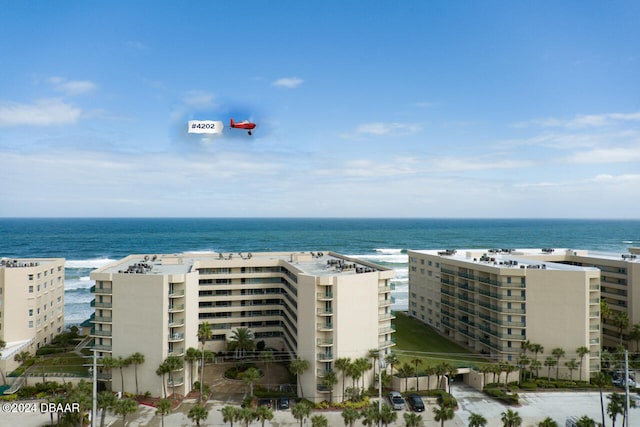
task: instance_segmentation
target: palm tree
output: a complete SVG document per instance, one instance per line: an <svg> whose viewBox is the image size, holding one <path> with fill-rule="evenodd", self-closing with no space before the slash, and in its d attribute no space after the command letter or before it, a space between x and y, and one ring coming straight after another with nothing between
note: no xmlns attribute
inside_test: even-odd
<svg viewBox="0 0 640 427"><path fill-rule="evenodd" d="M615 426L617 415L624 415L625 411L625 397L622 395L617 393L613 393L606 397L611 401L607 405L607 413L612 420L613 427Z"/></svg>
<svg viewBox="0 0 640 427"><path fill-rule="evenodd" d="M538 423L538 427L559 427L558 425L552 418L548 417L542 421Z"/></svg>
<svg viewBox="0 0 640 427"><path fill-rule="evenodd" d="M302 386L301 380L301 376L309 367L309 362L298 357L296 360L291 361L289 368L290 372L296 376L300 394L303 399L304 397L304 392Z"/></svg>
<svg viewBox="0 0 640 427"><path fill-rule="evenodd" d="M582 347L577 348L576 352L580 358L579 367L580 372L579 370L580 375L579 376L581 382L582 380L582 369L583 365L584 357L590 353L589 348L585 346L580 346Z"/></svg>
<svg viewBox="0 0 640 427"><path fill-rule="evenodd" d="M399 359L395 353L389 353L385 358L385 360L386 364L390 366L390 374L393 375L394 371L394 367L399 363Z"/></svg>
<svg viewBox="0 0 640 427"><path fill-rule="evenodd" d="M513 372L517 369L516 366L513 365L507 362L505 362L502 366L502 368L505 372L505 387L509 386L508 385L509 374Z"/></svg>
<svg viewBox="0 0 640 427"><path fill-rule="evenodd" d="M199 401L201 405L203 401L204 368L204 348L206 341L211 339L213 334L211 329L211 325L206 321L199 325L197 336L198 339L202 345L201 356L201 372L199 380L200 384L200 394Z"/></svg>
<svg viewBox="0 0 640 427"><path fill-rule="evenodd" d="M609 384L610 380L603 372L597 372L591 379L591 383L598 386L599 390L601 406L602 426L605 426L605 410L603 396L603 387Z"/></svg>
<svg viewBox="0 0 640 427"><path fill-rule="evenodd" d="M573 371L577 369L579 365L578 364L575 359L573 359L569 360L571 361L565 362L565 366L569 369L570 373L570 381L572 381L572 375Z"/></svg>
<svg viewBox="0 0 640 427"><path fill-rule="evenodd" d="M336 373L332 370L327 372L326 372L324 377L323 380L323 385L324 385L329 389L330 397L329 402L330 406L332 404L333 388L338 382L338 379Z"/></svg>
<svg viewBox="0 0 640 427"><path fill-rule="evenodd" d="M389 405L387 404L383 404L382 407L380 414L380 419L383 424L385 427L389 425L390 423L394 423L397 419L398 416L396 411Z"/></svg>
<svg viewBox="0 0 640 427"><path fill-rule="evenodd" d="M303 425L303 421L311 414L311 408L310 404L305 401L302 401L296 404L291 407L291 412L295 419L300 420L300 427L304 426Z"/></svg>
<svg viewBox="0 0 640 427"><path fill-rule="evenodd" d="M413 370L413 369L409 364L405 362L398 369L398 375L405 378L405 391L408 391L408 377L412 374Z"/></svg>
<svg viewBox="0 0 640 427"><path fill-rule="evenodd" d="M377 349L370 349L368 352L368 357L372 360L373 376L372 387L376 389L376 365L378 360L380 356L380 351Z"/></svg>
<svg viewBox="0 0 640 427"><path fill-rule="evenodd" d="M229 338L228 349L230 351L234 351L236 359L243 359L248 352L254 351L255 347L254 337L252 333L248 328L240 327L233 331L231 337Z"/></svg>
<svg viewBox="0 0 640 427"><path fill-rule="evenodd" d="M110 391L105 390L98 393L96 397L97 399L97 409L101 410L100 427L104 426L106 415L107 410L111 409L116 405L117 399L115 395Z"/></svg>
<svg viewBox="0 0 640 427"><path fill-rule="evenodd" d="M629 319L627 311L619 311L614 315L613 319L613 323L617 328L619 333L620 343L621 345L623 342L623 335L624 331L628 328L629 324Z"/></svg>
<svg viewBox="0 0 640 427"><path fill-rule="evenodd" d="M340 370L342 373L342 400L344 403L345 399L345 375L348 373L351 362L350 358L348 358L342 357L344 358L340 358L336 359L335 364L336 369Z"/></svg>
<svg viewBox="0 0 640 427"><path fill-rule="evenodd" d="M256 411L249 407L243 407L245 408L241 408L238 412L238 420L244 422L244 427L248 427L251 422L256 419Z"/></svg>
<svg viewBox="0 0 640 427"><path fill-rule="evenodd" d="M221 411L223 418L223 422L228 422L230 423L230 427L233 427L233 423L238 420L238 408L229 405L222 407Z"/></svg>
<svg viewBox="0 0 640 427"><path fill-rule="evenodd" d="M354 363L355 364L357 368L359 373L358 377L363 379L362 380L362 390L364 391L365 388L364 375L370 368L370 366L369 362L367 358L362 357L355 360Z"/></svg>
<svg viewBox="0 0 640 427"><path fill-rule="evenodd" d="M377 425L380 417L378 411L377 404L373 403L366 407L361 410L360 415L362 418L362 424L366 426L373 426Z"/></svg>
<svg viewBox="0 0 640 427"><path fill-rule="evenodd" d="M208 416L208 412L206 408L202 405L196 404L190 409L187 415L188 418L195 422L197 426L200 426L200 421L206 420Z"/></svg>
<svg viewBox="0 0 640 427"><path fill-rule="evenodd" d="M166 394L167 394L166 390L166 386L165 375L170 372L169 371L167 365L163 362L156 370L156 375L161 376L162 380L163 390L163 397L166 398Z"/></svg>
<svg viewBox="0 0 640 427"><path fill-rule="evenodd" d="M179 370L183 368L183 359L177 356L168 356L163 363L164 363L169 374L169 380L172 386L172 390L174 401L177 397L175 391L175 384L176 382L173 377L173 372Z"/></svg>
<svg viewBox="0 0 640 427"><path fill-rule="evenodd" d="M172 412L173 406L170 400L166 399L161 399L159 402L158 400L156 414L161 416L161 426L164 427L164 416Z"/></svg>
<svg viewBox="0 0 640 427"><path fill-rule="evenodd" d="M118 357L113 359L113 367L118 368L120 372L121 382L121 392L123 397L125 393L124 386L124 381L123 370L124 368L129 366L131 363L128 358L123 358L122 356L118 356Z"/></svg>
<svg viewBox="0 0 640 427"><path fill-rule="evenodd" d="M346 427L347 426L352 427L355 422L362 415L355 409L350 407L346 407L342 412L342 416Z"/></svg>
<svg viewBox="0 0 640 427"><path fill-rule="evenodd" d="M559 362L560 358L564 357L565 353L565 351L561 348L555 348L552 350L552 354L556 359L556 380L558 380L559 376Z"/></svg>
<svg viewBox="0 0 640 427"><path fill-rule="evenodd" d="M126 418L128 414L131 414L136 412L138 408L138 403L134 400L129 398L119 399L114 406L114 411L116 415L122 415L123 426L126 426Z"/></svg>
<svg viewBox="0 0 640 427"><path fill-rule="evenodd" d="M417 414L413 412L405 412L403 415L406 427L419 427L422 422L422 416Z"/></svg>
<svg viewBox="0 0 640 427"><path fill-rule="evenodd" d="M419 392L419 384L418 373L419 375L418 366L421 365L423 363L421 359L419 358L415 358L410 361L414 364L415 377L416 379L416 391Z"/></svg>
<svg viewBox="0 0 640 427"><path fill-rule="evenodd" d="M189 377L191 380L190 386L193 386L194 382L193 369L195 362L201 358L201 353L197 348L190 347L186 350L185 357L185 361L189 367Z"/></svg>
<svg viewBox="0 0 640 427"><path fill-rule="evenodd" d="M26 365L32 360L32 358L31 354L27 351L22 351L14 355L14 361L18 362L24 365ZM25 382L25 386L27 386L27 371L28 367L24 366L23 377L24 375Z"/></svg>
<svg viewBox="0 0 640 427"><path fill-rule="evenodd" d="M264 405L259 405L256 409L255 413L256 419L260 421L262 426L263 427L264 427L265 423L265 421L269 421L273 419L274 418L274 414L272 410L268 407Z"/></svg>
<svg viewBox="0 0 640 427"><path fill-rule="evenodd" d="M269 386L269 367L270 363L274 361L275 357L272 351L268 350L267 350L260 352L260 360L264 363L265 367L266 376L265 378L267 382L266 385L268 390Z"/></svg>
<svg viewBox="0 0 640 427"><path fill-rule="evenodd" d="M311 419L311 423L312 427L328 427L328 419L323 415L314 415Z"/></svg>
<svg viewBox="0 0 640 427"><path fill-rule="evenodd" d="M486 418L479 414L475 413L471 413L468 420L468 427L484 427L488 424Z"/></svg>
<svg viewBox="0 0 640 427"><path fill-rule="evenodd" d="M492 368L491 369L491 365L487 364L480 366L479 371L483 376L483 388L486 387L487 384L486 375L491 372Z"/></svg>
<svg viewBox="0 0 640 427"><path fill-rule="evenodd" d="M557 362L555 358L550 356L545 359L544 364L548 369L548 381L550 381L550 372L551 368L557 364Z"/></svg>
<svg viewBox="0 0 640 427"><path fill-rule="evenodd" d="M249 385L250 396L253 396L254 385L260 378L260 372L257 368L251 367L246 370L242 375L242 379L245 384Z"/></svg>
<svg viewBox="0 0 640 427"><path fill-rule="evenodd" d="M513 411L509 409L505 412L501 412L501 420L503 423L503 427L518 427L522 425L522 420L517 411Z"/></svg>
<svg viewBox="0 0 640 427"><path fill-rule="evenodd" d="M440 421L442 427L444 427L444 421L450 420L454 418L454 410L452 407L445 405L440 405L433 408L434 416L434 421Z"/></svg>
<svg viewBox="0 0 640 427"><path fill-rule="evenodd" d="M596 427L596 422L592 419L585 415L576 421L576 427Z"/></svg>
<svg viewBox="0 0 640 427"><path fill-rule="evenodd" d="M630 332L629 331L628 338L630 340L635 341L636 345L636 353L640 352L640 323L633 325Z"/></svg>
<svg viewBox="0 0 640 427"><path fill-rule="evenodd" d="M131 362L130 363L134 365L135 382L136 386L136 396L140 395L139 394L138 380L137 371L137 366L143 363L144 363L145 359L144 355L139 352L137 352L133 354L127 359Z"/></svg>

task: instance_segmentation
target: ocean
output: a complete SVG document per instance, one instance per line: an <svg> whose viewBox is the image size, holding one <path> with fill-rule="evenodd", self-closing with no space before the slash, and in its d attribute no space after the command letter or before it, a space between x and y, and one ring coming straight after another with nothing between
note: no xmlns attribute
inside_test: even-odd
<svg viewBox="0 0 640 427"><path fill-rule="evenodd" d="M24 219L0 218L0 257L13 258L42 257L62 257L66 259L65 284L65 324L80 324L92 314L90 302L93 298L88 289L95 283L88 278L92 270L133 253L150 254L190 252L329 251L333 251L375 262L395 269L395 310L406 310L408 301L408 273L406 249L514 248L545 247L588 249L593 252L626 253L628 247L640 246L640 220L498 219L366 219L270 218L266 219L244 218L172 218L144 219L104 218Z"/></svg>

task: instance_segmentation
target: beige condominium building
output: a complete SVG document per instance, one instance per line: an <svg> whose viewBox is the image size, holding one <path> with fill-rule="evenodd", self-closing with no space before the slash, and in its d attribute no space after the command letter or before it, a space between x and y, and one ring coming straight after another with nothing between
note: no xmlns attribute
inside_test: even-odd
<svg viewBox="0 0 640 427"><path fill-rule="evenodd" d="M366 357L370 349L378 349L387 355L393 345L391 280L394 276L393 270L332 252L285 252L277 253L132 255L92 272L90 277L96 281L92 335L99 356L127 357L136 352L144 354L145 362L137 367L140 392L148 391L157 396L163 393L162 381L155 371L168 355L184 356L188 347L201 348L196 335L200 324L206 321L212 326L213 335L204 348L216 352L226 351L228 338L238 328L248 328L253 334L256 342L264 341L266 346L308 361L309 367L302 376L300 394L313 401L329 400L329 391L323 381L324 373L335 369L334 360L343 357ZM190 370L185 368L165 380L176 387L176 393L185 394L197 379L197 368L189 379ZM135 390L133 368L126 368L131 371L125 376L125 391ZM112 389L120 390L120 375L113 374ZM333 388L336 399L342 389L340 383Z"/></svg>
<svg viewBox="0 0 640 427"><path fill-rule="evenodd" d="M20 352L27 351L33 355L41 347L47 344L64 329L64 276L65 260L61 258L44 259L39 258L9 259L4 257L0 261L0 340L5 341L6 347L0 350L0 369L3 373L12 371L18 364L13 357Z"/></svg>
<svg viewBox="0 0 640 427"><path fill-rule="evenodd" d="M544 353L535 356L538 361L544 361L556 347L563 349L566 355L558 363L560 375L586 378L600 369L601 330L600 325L601 270L590 264L577 262L580 251L552 249L470 249L466 250L421 250L409 251L409 314L438 330L442 334L463 345L496 361L507 361L516 365L524 342L543 345ZM574 358L578 364L582 360L576 350L584 346L590 351L582 361L582 372L569 371L564 364Z"/></svg>

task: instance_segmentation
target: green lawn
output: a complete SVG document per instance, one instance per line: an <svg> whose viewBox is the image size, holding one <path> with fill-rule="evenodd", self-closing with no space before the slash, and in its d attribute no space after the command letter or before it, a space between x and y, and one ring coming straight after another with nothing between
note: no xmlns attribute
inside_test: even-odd
<svg viewBox="0 0 640 427"><path fill-rule="evenodd" d="M478 366L492 362L483 356L475 354L438 334L435 330L402 312L395 312L396 318L394 322L396 331L394 335L397 345L392 349L398 357L401 363L408 362L419 357L423 361L421 366L423 370L426 365L436 365L442 362L446 362L456 367L465 367Z"/></svg>
<svg viewBox="0 0 640 427"><path fill-rule="evenodd" d="M31 371L34 375L42 372L42 368L44 364L44 371L48 373L54 374L63 372L66 373L79 376L89 376L88 366L83 366L89 364L93 361L89 358L84 358L72 352L68 352L48 356L32 365Z"/></svg>

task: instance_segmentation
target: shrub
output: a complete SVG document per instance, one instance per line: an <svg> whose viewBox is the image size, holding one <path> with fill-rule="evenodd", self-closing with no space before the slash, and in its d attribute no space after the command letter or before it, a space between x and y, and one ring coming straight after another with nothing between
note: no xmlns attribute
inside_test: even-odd
<svg viewBox="0 0 640 427"><path fill-rule="evenodd" d="M538 385L534 382L523 382L520 386L520 388L527 390L530 390L537 389Z"/></svg>

